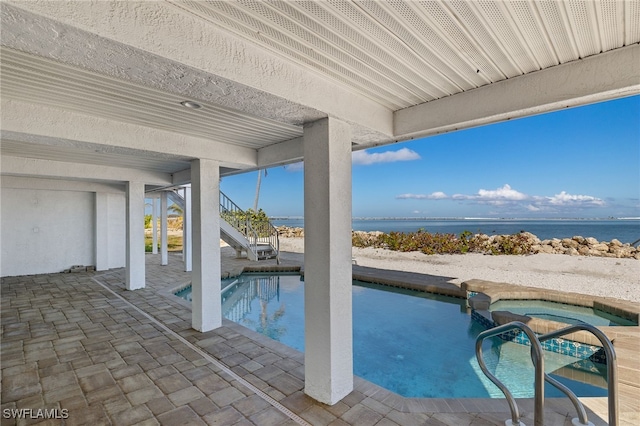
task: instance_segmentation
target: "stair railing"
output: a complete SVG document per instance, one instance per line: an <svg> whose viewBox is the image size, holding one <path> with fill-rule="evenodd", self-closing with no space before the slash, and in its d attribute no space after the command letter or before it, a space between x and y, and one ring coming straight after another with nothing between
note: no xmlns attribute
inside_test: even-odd
<svg viewBox="0 0 640 426"><path fill-rule="evenodd" d="M544 381L546 381L561 391L570 399L577 411L578 417L571 422L575 425L593 426L593 423L589 422L583 405L571 390L544 372L544 360L541 342L579 331L586 331L591 333L602 342L607 362L608 400L608 414L610 426L618 426L617 371L617 364L615 352L611 342L602 331L589 324L577 324L552 332L538 336L526 325L521 322L516 321L484 331L478 335L476 342L476 354L478 362L482 371L503 393L507 399L511 412L512 418L505 423L508 426L524 426L520 419L517 405L512 395L505 385L488 370L482 354L482 344L485 339L496 336L515 329L519 329L525 333L531 343L531 356L535 367L534 380L534 426L544 426Z"/></svg>
<svg viewBox="0 0 640 426"><path fill-rule="evenodd" d="M245 212L221 191L220 192L220 213L223 218L232 226L237 230L244 235L246 235L246 221L247 221Z"/></svg>
<svg viewBox="0 0 640 426"><path fill-rule="evenodd" d="M276 259L279 264L279 234L277 230L268 220L255 222L251 220L250 216L220 190L220 214L228 223L242 234L249 242L250 247L257 260L258 245L263 244L268 245L276 252Z"/></svg>
<svg viewBox="0 0 640 426"><path fill-rule="evenodd" d="M245 237L249 242L250 249L253 254L255 258L251 260L258 260L258 246L259 236L258 232L254 229L251 221L249 217L247 217L246 222L246 232Z"/></svg>
<svg viewBox="0 0 640 426"><path fill-rule="evenodd" d="M251 222L250 224L256 235L257 235L256 246L258 243L268 245L274 249L277 255L279 252L279 234L277 229L272 225L270 221L261 221L257 222ZM278 258L279 261L279 255Z"/></svg>
<svg viewBox="0 0 640 426"><path fill-rule="evenodd" d="M172 189L174 190L166 191L168 196L170 200L180 207L183 211L184 213L185 207L185 200L184 195L179 192L184 192L179 190L180 189Z"/></svg>

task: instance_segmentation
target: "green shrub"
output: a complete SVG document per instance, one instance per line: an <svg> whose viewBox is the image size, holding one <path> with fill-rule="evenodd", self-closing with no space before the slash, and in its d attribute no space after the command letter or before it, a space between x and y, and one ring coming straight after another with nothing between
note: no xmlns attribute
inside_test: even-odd
<svg viewBox="0 0 640 426"><path fill-rule="evenodd" d="M493 250L492 254L500 254L513 255L528 254L531 252L532 244L524 234L520 233L521 234L505 235L496 236L494 245L492 246Z"/></svg>
<svg viewBox="0 0 640 426"><path fill-rule="evenodd" d="M439 233L432 234L420 228L418 231L413 233L391 232L374 236L364 233L352 233L352 245L356 247L372 247L404 252L419 251L425 254L461 254L465 253L508 254L514 255L531 253L532 243L525 234L517 234L493 237L493 243L487 235L473 234L469 231L465 231L458 235L447 233L443 234Z"/></svg>
<svg viewBox="0 0 640 426"><path fill-rule="evenodd" d="M252 209L249 209L245 211L221 211L221 217L241 232L246 233L246 225L247 219L249 219L253 230L257 232L259 237L268 237L270 234L269 223L269 219L265 212L260 208L257 212Z"/></svg>

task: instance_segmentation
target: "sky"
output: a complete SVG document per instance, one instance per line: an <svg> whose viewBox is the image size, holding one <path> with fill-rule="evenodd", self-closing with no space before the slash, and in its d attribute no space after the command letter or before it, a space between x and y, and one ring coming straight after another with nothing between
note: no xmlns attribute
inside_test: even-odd
<svg viewBox="0 0 640 426"><path fill-rule="evenodd" d="M640 95L418 139L355 152L352 157L353 217L383 217L575 218L640 217ZM303 180L303 163L268 168L261 181L258 206L271 217L301 217L304 213ZM253 208L258 172L223 177L220 189L244 209Z"/></svg>

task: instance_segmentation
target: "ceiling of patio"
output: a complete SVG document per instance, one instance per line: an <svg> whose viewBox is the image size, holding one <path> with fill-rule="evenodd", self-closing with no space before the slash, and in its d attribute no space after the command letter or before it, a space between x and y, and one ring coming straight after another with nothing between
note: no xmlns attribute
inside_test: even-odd
<svg viewBox="0 0 640 426"><path fill-rule="evenodd" d="M406 139L405 135L394 133L393 112L442 99L640 42L640 1L631 1L373 1L169 1L161 2L129 2L87 6L74 2L2 2L2 99L17 105L26 104L58 109L119 123L141 126L230 146L259 150L289 141L298 146L303 124L331 115L354 124L354 143L363 148ZM113 149L92 141L75 140L3 131L2 155L141 168L172 173L184 169L195 155L170 153L125 146ZM253 73L268 77L263 81L248 75L233 77L233 70L215 72L216 57L198 67L184 60L179 48L162 55L162 40L152 41L152 31L199 40L223 37L228 47L246 43L273 60L268 63L251 63L253 58L246 59ZM296 82L295 87L271 89L268 84L295 70L310 76L308 81ZM105 21L122 19L122 28L95 30L103 12ZM339 106L344 98L363 106L361 111ZM185 100L197 101L203 108L194 111L179 104ZM300 148L295 153L278 155L278 162L300 158ZM336 88L335 105L330 104L334 92L323 94L321 84ZM131 31L130 44L118 39L118 31ZM238 168L255 168L258 162L247 161ZM192 25L176 29L176 23ZM144 50L145 42L155 48ZM318 91L313 98L305 92Z"/></svg>
<svg viewBox="0 0 640 426"><path fill-rule="evenodd" d="M600 2L572 1L414 1L394 0L376 1L172 1L172 3L210 23L224 28L312 71L318 73L394 111L621 47L640 41L640 8L637 2L604 1Z"/></svg>

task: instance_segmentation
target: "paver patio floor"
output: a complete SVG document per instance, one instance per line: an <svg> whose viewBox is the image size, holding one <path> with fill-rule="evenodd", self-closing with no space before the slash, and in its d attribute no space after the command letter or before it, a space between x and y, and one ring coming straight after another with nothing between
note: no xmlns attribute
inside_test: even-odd
<svg viewBox="0 0 640 426"><path fill-rule="evenodd" d="M414 399L401 397L356 377L354 391L332 407L319 403L304 394L304 357L301 353L226 320L221 328L203 334L191 329L191 312L187 303L168 294L169 290L188 283L190 274L183 272L180 256L171 253L168 266L159 265L160 256L148 254L146 271L147 287L133 292L124 288L124 270L11 277L2 278L2 425L18 424L165 425L201 424L216 425L486 425L503 424L510 416L505 400L471 399ZM574 413L568 401L551 399L546 404L546 425L570 425ZM13 409L52 409L68 414L67 419L14 419L4 414ZM235 271L250 263L233 259L230 253L224 252L223 271ZM521 405L527 424L532 424L532 400L522 400ZM590 418L596 425L605 423L592 414Z"/></svg>

